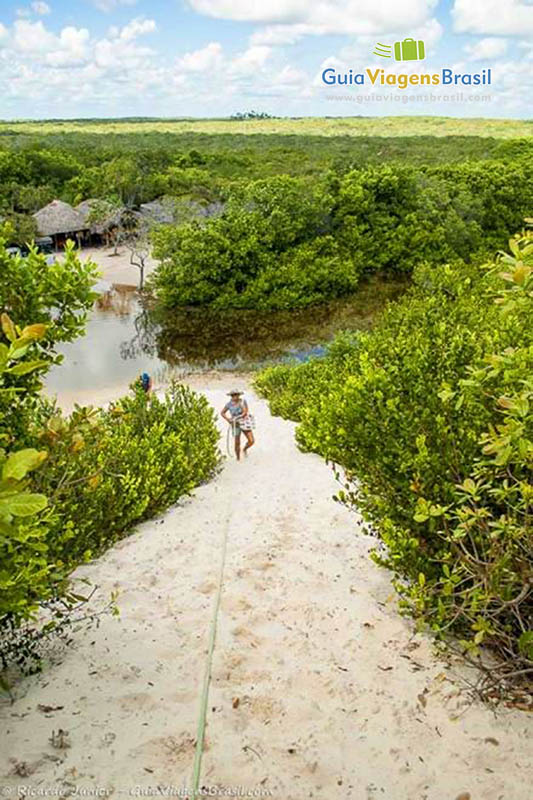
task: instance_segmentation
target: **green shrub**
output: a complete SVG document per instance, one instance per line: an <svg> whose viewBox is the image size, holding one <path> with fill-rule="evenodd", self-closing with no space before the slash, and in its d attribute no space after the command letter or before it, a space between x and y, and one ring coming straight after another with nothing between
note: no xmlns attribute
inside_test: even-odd
<svg viewBox="0 0 533 800"><path fill-rule="evenodd" d="M81 262L74 249L73 242L67 247L63 260L49 266L44 255L32 250L27 257L10 256L5 248L5 240L0 235L0 312L8 315L13 324L23 328L38 325L45 326L44 333L35 349L39 366L20 375L3 374L4 385L8 388L16 385L17 392L0 394L0 442L16 444L17 448L29 444L26 433L37 407L45 401L39 396L43 376L51 364L60 364L64 356L57 354L57 343L70 342L84 333L87 315L96 297L92 290L97 274L96 265L90 261Z"/></svg>
<svg viewBox="0 0 533 800"><path fill-rule="evenodd" d="M40 490L50 498L54 513L49 529L48 544L50 556L70 568L100 553L128 532L135 523L152 517L175 503L213 475L219 462L217 431L212 410L206 400L185 386L176 383L171 385L163 401L136 388L131 397L125 397L105 410L77 408L68 420L56 415L50 417L40 438L49 453L45 468L36 476Z"/></svg>
<svg viewBox="0 0 533 800"><path fill-rule="evenodd" d="M294 309L320 303L326 298L336 298L355 291L359 280L359 275L351 260L343 257L335 240L330 236L321 236L309 243L302 244L283 254L276 263L266 268L239 294L235 294L232 300L233 307L252 308L260 310Z"/></svg>
<svg viewBox="0 0 533 800"><path fill-rule="evenodd" d="M327 348L325 357L314 357L299 365L281 364L266 368L257 375L254 382L255 387L260 394L268 400L271 412L283 418L301 422L304 409L311 407L318 408L323 398L349 367L349 363L356 357L359 334L350 332L339 334ZM300 440L303 449L317 449L307 447L305 441Z"/></svg>
<svg viewBox="0 0 533 800"><path fill-rule="evenodd" d="M525 161L518 161L514 163L486 162L481 165L468 163L447 166L414 168L410 166L380 166L350 172L339 182L334 224L338 241L347 253L359 259L366 270L372 272L377 270L409 273L418 265L424 262L439 265L449 260L461 259L469 262L477 251L488 253L504 245L510 232L518 228L529 209L528 202L533 193L533 179Z"/></svg>
<svg viewBox="0 0 533 800"><path fill-rule="evenodd" d="M92 621L102 612L79 613L86 599L71 583L70 574L77 565L98 555L130 532L134 525L163 511L211 477L219 465L218 436L213 413L206 400L180 384L172 384L164 400L147 396L141 388L111 406L108 410L78 408L66 419L43 404L29 434L43 450L25 449L0 458L0 665L5 667L13 663L32 671L39 668L42 648L53 635L67 637L70 628L81 620ZM45 622L36 620L37 611L45 609ZM40 466L32 477L30 493L28 472ZM114 597L104 610L115 611Z"/></svg>
<svg viewBox="0 0 533 800"><path fill-rule="evenodd" d="M329 296L334 297L352 290L357 285L357 273L345 266L334 239L326 235L330 229L332 199L321 184L311 189L302 181L283 176L236 186L230 196L223 216L203 224L195 222L179 227L165 226L153 234L154 254L161 262L149 284L157 293L162 306L169 308L190 305L211 305L216 309L251 307L274 309L301 307Z"/></svg>
<svg viewBox="0 0 533 800"><path fill-rule="evenodd" d="M383 165L350 171L342 175L329 171L320 182L314 182L282 176L231 187L224 214L218 219L178 227L166 226L154 234L154 253L161 261L150 282L161 306L169 310L182 306L207 305L217 309L237 308L278 309L300 308L353 292L362 274L375 272L409 274L421 263L437 266L446 261L471 261L478 253L488 253L504 245L509 231L516 230L527 210L527 199L533 195L533 179L524 158L508 163L496 162L415 168L411 166Z"/></svg>
<svg viewBox="0 0 533 800"><path fill-rule="evenodd" d="M91 291L99 273L96 266L92 261L83 262L78 258L73 241L69 242L65 250L64 258L52 264L47 264L47 256L32 249L27 257L10 256L5 249L5 240L0 237L0 270L2 277L0 284L0 310L9 314L14 323L23 326L32 323L43 323L47 325L47 333L40 346L52 359L55 342L71 342L84 332L87 315L97 296Z"/></svg>
<svg viewBox="0 0 533 800"><path fill-rule="evenodd" d="M34 491L29 474L40 467L47 457L46 451L16 447L9 451L0 447L0 622L7 617L16 624L30 616L35 610L40 600L50 597L57 579L48 560L46 539L48 534L47 515L42 514L48 504L47 497ZM0 342L0 432L3 421L2 407L15 397L25 396L26 390L21 384L25 377L39 370L45 363L38 356L36 343L46 335L46 326L41 324L27 326L22 330L4 313L1 318L2 331L8 343ZM1 444L10 446L12 437L4 433Z"/></svg>
<svg viewBox="0 0 533 800"><path fill-rule="evenodd" d="M531 235L510 241L513 255L499 258L496 266L456 263L436 270L426 265L415 270L415 286L405 298L389 308L372 332L359 334L349 354L340 359L330 355L299 367L271 369L258 377L256 386L269 398L273 410L300 420L297 437L303 447L319 452L344 468L345 484L338 498L359 508L387 547L374 558L394 571L402 605L441 637L450 631L459 636L465 649L476 653L480 643L489 644L503 659L486 681L486 690L503 678L533 674L533 534L531 526L533 469L533 329L530 323L533 299L533 241Z"/></svg>

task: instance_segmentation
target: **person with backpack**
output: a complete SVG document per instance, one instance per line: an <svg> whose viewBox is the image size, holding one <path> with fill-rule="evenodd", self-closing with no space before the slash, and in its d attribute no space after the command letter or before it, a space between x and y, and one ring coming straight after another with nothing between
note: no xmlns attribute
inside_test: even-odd
<svg viewBox="0 0 533 800"><path fill-rule="evenodd" d="M151 393L153 385L152 378L147 372L143 372L140 377L141 386L145 393L148 395Z"/></svg>
<svg viewBox="0 0 533 800"><path fill-rule="evenodd" d="M246 399L242 396L242 392L234 389L228 393L230 399L226 404L222 410L221 415L232 427L235 446L235 453L237 460L240 460L241 444L241 432L245 435L247 442L243 450L245 456L247 456L247 451L254 445L255 441L253 431L255 424L254 418L249 412L248 405Z"/></svg>

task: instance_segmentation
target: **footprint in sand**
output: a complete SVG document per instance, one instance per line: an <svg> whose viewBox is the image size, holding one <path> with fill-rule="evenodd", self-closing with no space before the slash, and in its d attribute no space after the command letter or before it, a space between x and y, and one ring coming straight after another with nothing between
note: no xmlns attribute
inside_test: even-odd
<svg viewBox="0 0 533 800"><path fill-rule="evenodd" d="M237 598L225 597L223 600L223 609L229 613L243 612L247 612L252 609L252 604L247 601L246 598L241 597Z"/></svg>
<svg viewBox="0 0 533 800"><path fill-rule="evenodd" d="M129 693L117 699L121 708L126 711L141 711L145 712L154 709L158 706L158 702L148 693L141 693Z"/></svg>
<svg viewBox="0 0 533 800"><path fill-rule="evenodd" d="M129 755L135 759L142 759L149 762L151 767L159 766L170 767L189 766L191 758L194 754L195 742L194 735L184 732L177 736L159 737L149 740L132 750ZM204 743L204 750L207 750L207 743Z"/></svg>
<svg viewBox="0 0 533 800"><path fill-rule="evenodd" d="M244 712L249 712L252 717L264 723L273 719L285 715L285 710L284 705L279 701L274 700L270 697L262 695L254 696L244 695L241 700L240 707Z"/></svg>
<svg viewBox="0 0 533 800"><path fill-rule="evenodd" d="M205 595L212 594L216 588L216 584L213 581L207 580L200 584L196 587L197 591Z"/></svg>
<svg viewBox="0 0 533 800"><path fill-rule="evenodd" d="M246 659L240 653L230 652L225 656L223 664L213 673L213 681L219 687L231 687L236 685L247 684L255 686L270 679L270 672L257 670L251 671L246 668Z"/></svg>
<svg viewBox="0 0 533 800"><path fill-rule="evenodd" d="M262 640L245 627L241 626L236 626L238 627L233 628L232 633L236 638L245 641L250 647L256 648L260 645Z"/></svg>

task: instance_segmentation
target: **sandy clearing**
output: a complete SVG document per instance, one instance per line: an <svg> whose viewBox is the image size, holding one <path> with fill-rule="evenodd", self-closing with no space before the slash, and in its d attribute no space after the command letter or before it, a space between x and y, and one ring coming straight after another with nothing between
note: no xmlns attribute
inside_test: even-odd
<svg viewBox="0 0 533 800"><path fill-rule="evenodd" d="M130 252L123 246L119 247L117 256L114 255L114 248L103 247L85 247L80 252L80 256L82 263L90 259L97 264L102 274L101 280L112 283L134 286L138 286L140 273L138 268L130 264ZM145 278L152 272L157 262L151 256L146 261ZM58 253L56 258L63 258L62 254Z"/></svg>
<svg viewBox="0 0 533 800"><path fill-rule="evenodd" d="M99 584L103 593L120 588L121 617L104 619L99 629L79 633L60 664L20 684L14 705L2 704L4 743L0 767L1 782L7 787L104 787L114 796L131 796L139 786L155 796L158 786L174 786L174 795L190 784L201 691L222 540L227 527L228 550L208 711L202 784L246 788L285 800L309 798L353 798L357 800L453 800L467 791L472 800L526 800L530 797L532 717L504 709L496 715L478 704L467 709L448 667L434 658L429 640L413 633L411 624L397 615L387 572L374 566L367 556L373 541L363 534L355 516L330 500L337 486L328 467L316 455L299 453L293 442L293 424L270 416L267 406L248 389L247 395L258 422L258 443L247 462L228 461L219 477L159 520L145 524L103 557L78 571ZM243 378L211 375L189 379L219 409L228 381L244 384ZM52 748L48 737L60 728L69 731L69 749ZM60 711L43 714L37 705L64 706ZM15 765L23 763L29 777L14 776Z"/></svg>

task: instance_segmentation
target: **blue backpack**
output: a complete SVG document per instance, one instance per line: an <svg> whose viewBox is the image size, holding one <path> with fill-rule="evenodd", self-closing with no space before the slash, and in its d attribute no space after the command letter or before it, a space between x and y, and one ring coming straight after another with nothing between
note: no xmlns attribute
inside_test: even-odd
<svg viewBox="0 0 533 800"><path fill-rule="evenodd" d="M141 374L141 379L142 387L145 392L148 392L150 385L150 376L145 372Z"/></svg>

